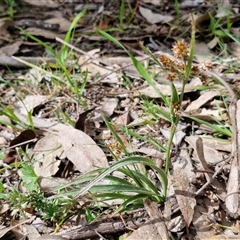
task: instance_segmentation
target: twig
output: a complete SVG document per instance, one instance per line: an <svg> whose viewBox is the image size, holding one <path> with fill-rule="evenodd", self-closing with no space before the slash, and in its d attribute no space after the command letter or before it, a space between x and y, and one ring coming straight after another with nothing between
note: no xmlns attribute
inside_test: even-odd
<svg viewBox="0 0 240 240"><path fill-rule="evenodd" d="M98 222L94 222L90 224L77 226L67 230L59 232L55 235L59 235L65 237L70 240L84 239L91 238L99 236L99 234L103 235L106 234L110 234L125 231L130 228L131 229L136 229L143 225L149 218L145 217L142 217L138 218L130 219L126 220L126 227L125 224L121 221L123 220L119 220L104 222L100 221Z"/></svg>

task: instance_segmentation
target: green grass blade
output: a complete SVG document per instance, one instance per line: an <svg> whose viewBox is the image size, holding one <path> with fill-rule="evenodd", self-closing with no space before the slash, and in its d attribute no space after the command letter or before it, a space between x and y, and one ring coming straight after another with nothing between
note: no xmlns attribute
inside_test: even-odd
<svg viewBox="0 0 240 240"><path fill-rule="evenodd" d="M203 124L214 130L217 133L219 133L229 137L232 137L232 132L228 129L225 127L222 128L208 122L198 118L189 116L186 116L186 117L195 121L201 124Z"/></svg>
<svg viewBox="0 0 240 240"><path fill-rule="evenodd" d="M163 191L163 197L166 197L167 184L168 180L166 175L163 170L162 170L157 167L156 166L154 162L153 162L149 159L141 157L129 157L115 163L111 166L105 170L98 176L88 184L75 196L77 198L85 194L95 185L102 179L106 176L110 174L114 171L122 167L126 166L130 164L141 163L151 167L152 168L157 171L161 180L162 187Z"/></svg>
<svg viewBox="0 0 240 240"><path fill-rule="evenodd" d="M84 9L84 10L77 14L75 18L73 20L69 28L67 33L66 34L64 40L65 42L69 43L72 35L72 31L74 30L77 25L78 21L86 14L87 10L88 9ZM62 45L61 50L61 62L64 63L67 57L67 51L68 47L66 45Z"/></svg>

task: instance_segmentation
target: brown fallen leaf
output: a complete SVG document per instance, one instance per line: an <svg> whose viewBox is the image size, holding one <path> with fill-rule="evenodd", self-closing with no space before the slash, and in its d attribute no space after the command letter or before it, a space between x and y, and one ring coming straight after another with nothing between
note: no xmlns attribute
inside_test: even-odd
<svg viewBox="0 0 240 240"><path fill-rule="evenodd" d="M75 124L75 128L84 132L85 132L86 128L85 124L86 120L88 114L94 110L94 108L91 108L91 109L84 111L84 112L79 114L79 117Z"/></svg>
<svg viewBox="0 0 240 240"><path fill-rule="evenodd" d="M160 96L158 92L151 86L147 86L147 87L140 89L139 92L142 95L152 98L160 98ZM155 84L156 88L164 95L171 96L172 91L170 85L168 84L157 84L159 83ZM187 92L193 92L194 87L199 86L203 85L202 84L201 80L198 78L194 78L190 83L186 84L185 90L185 94ZM175 85L177 89L178 93L180 93L181 92L182 84L181 82L175 82Z"/></svg>
<svg viewBox="0 0 240 240"><path fill-rule="evenodd" d="M192 188L189 180L187 174L180 169L174 169L172 176L171 174L171 179L176 196L177 201L181 212L183 216L186 223L186 226L189 227L192 221L194 212L194 209L196 205L195 193Z"/></svg>
<svg viewBox="0 0 240 240"><path fill-rule="evenodd" d="M60 142L65 153L67 158L73 163L77 170L83 173L88 172L97 168L103 168L108 167L108 162L106 157L104 153L101 148L97 146L93 139L83 132L66 126L66 129L59 131L59 144Z"/></svg>
<svg viewBox="0 0 240 240"><path fill-rule="evenodd" d="M27 115L29 111L30 113L36 107L40 106L46 101L48 97L45 95L28 95L25 97L26 98L15 103L15 105L18 109L20 113L25 114Z"/></svg>
<svg viewBox="0 0 240 240"><path fill-rule="evenodd" d="M201 239L204 240L240 240L240 236L234 235L226 236L228 235L213 235L213 236Z"/></svg>
<svg viewBox="0 0 240 240"><path fill-rule="evenodd" d="M213 164L223 159L223 152L221 151L231 152L231 143L226 141L222 141L218 139L210 138L202 138L203 140L203 144L205 160L208 162L206 163L211 163ZM185 140L190 146L194 151L193 153L193 157L196 159L198 159L196 151L196 143L198 139L198 136L187 136L185 139Z"/></svg>
<svg viewBox="0 0 240 240"><path fill-rule="evenodd" d="M57 235L43 235L39 237L35 240L66 240L68 239L61 236Z"/></svg>
<svg viewBox="0 0 240 240"><path fill-rule="evenodd" d="M202 94L198 99L192 102L191 103L186 109L185 112L188 112L199 109L201 107L210 100L219 95L221 95L221 92L219 91L213 90L215 91L207 91Z"/></svg>
<svg viewBox="0 0 240 240"><path fill-rule="evenodd" d="M140 5L139 10L139 11L141 14L148 22L153 24L163 22L161 23L166 23L172 21L174 19L173 16L169 15L163 15L159 13L155 13L151 10L147 8L141 7Z"/></svg>
<svg viewBox="0 0 240 240"><path fill-rule="evenodd" d="M67 32L69 30L71 23L71 22L64 18L60 17L55 17L57 18L53 18L45 20L46 23L54 24L58 24L59 26L59 27L58 31L61 32Z"/></svg>
<svg viewBox="0 0 240 240"><path fill-rule="evenodd" d="M0 36L3 37L7 37L9 36L8 27L14 24L13 20L4 20L6 21L1 21L0 24Z"/></svg>
<svg viewBox="0 0 240 240"><path fill-rule="evenodd" d="M59 166L62 160L66 158L66 155L58 140L59 136L55 134L49 133L46 132L44 137L39 140L36 144L33 150L33 154L35 163L33 164L35 173L39 176L46 177L50 177L55 175L59 169Z"/></svg>
<svg viewBox="0 0 240 240"><path fill-rule="evenodd" d="M36 228L31 224L32 225L28 224L24 224L23 227L25 231L24 232L25 234L24 235L28 237L28 240L36 240L40 235Z"/></svg>
<svg viewBox="0 0 240 240"><path fill-rule="evenodd" d="M123 126L127 126L130 122L130 115L128 110L127 112L117 117L114 121L117 125Z"/></svg>
<svg viewBox="0 0 240 240"><path fill-rule="evenodd" d="M23 42L24 41L17 41L13 43L5 46L1 48L0 49L1 56L3 54L7 56L11 56L15 54L19 49Z"/></svg>
<svg viewBox="0 0 240 240"><path fill-rule="evenodd" d="M26 130L22 132L17 137L10 142L10 148L9 153L4 156L3 161L5 163L9 164L14 162L17 158L17 153L15 149L15 147L20 147L25 151L27 145L31 142L36 138L36 135L34 131L32 130Z"/></svg>
<svg viewBox="0 0 240 240"><path fill-rule="evenodd" d="M60 7L60 5L56 2L52 0L40 0L36 1L28 0L24 0L22 1L31 5L41 7L56 8Z"/></svg>
<svg viewBox="0 0 240 240"><path fill-rule="evenodd" d="M28 28L25 30L30 34L35 36L39 36L44 37L48 39L55 39L56 37L57 36L61 38L64 38L63 34L59 34L55 32L50 31L45 29L36 28L32 27Z"/></svg>
<svg viewBox="0 0 240 240"><path fill-rule="evenodd" d="M13 229L26 223L32 222L35 218L35 216L33 216L30 218L19 222L13 226L7 227L3 227L5 228L0 229L0 238L1 238L7 233Z"/></svg>
<svg viewBox="0 0 240 240"><path fill-rule="evenodd" d="M32 117L33 125L37 128L42 129L46 129L46 128L50 131L55 131L55 135L57 136L57 143L62 147L67 158L75 165L76 169L83 173L88 172L97 168L97 167L104 168L109 166L108 161L103 151L96 143L93 139L83 132L73 128L73 127L62 124L56 121L51 121L34 117ZM16 111L15 113L20 119L24 121L28 121L27 116L23 114L21 114ZM44 138L40 139L43 140Z"/></svg>

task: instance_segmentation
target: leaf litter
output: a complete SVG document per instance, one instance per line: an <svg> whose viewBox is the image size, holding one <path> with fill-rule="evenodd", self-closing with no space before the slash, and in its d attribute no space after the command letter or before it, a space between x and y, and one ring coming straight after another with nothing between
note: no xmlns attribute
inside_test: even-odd
<svg viewBox="0 0 240 240"><path fill-rule="evenodd" d="M76 31L77 45L75 54L76 60L71 68L74 76L79 79L79 84L83 82L77 69L88 72L86 87L83 94L87 108L77 102L70 94L69 87L51 89L53 86L51 81L47 82L44 74L34 68L21 72L17 78L13 74L3 73L2 77L11 83L18 79L18 89L12 89L2 82L4 91L0 94L4 104L15 107L14 113L20 120L32 126L36 130L14 131L9 141L4 131L12 133L12 129L1 123L1 148L7 150L2 158L5 164L16 164L19 159L19 146L25 154L25 162L35 158L34 171L40 178L39 182L50 179L45 185L39 184L43 191L47 193L63 183L68 183L77 176L99 168L107 168L110 164L106 144L116 149L112 134L108 131L107 136L114 144L105 143L105 147L101 146L104 141L103 127L105 128L103 116L109 118L116 124L118 133L130 153L137 153L149 157L161 166L164 164L164 153L142 137L154 138L164 146L169 136L168 124L157 113L144 114L144 99L149 99L167 111L155 89L143 82L138 72L124 55L123 51L108 43L100 36L94 36L95 31L94 24L102 29L114 25L117 21L108 17L99 22L97 17L106 17L106 8L114 15L119 10L110 2L103 6L101 2L95 0L87 15L77 23L82 32ZM239 198L238 173L239 160L237 147L238 135L232 139L215 133L204 125L191 121L189 117L196 117L209 122L216 121L224 121L222 110L230 114L222 97L228 94L217 82L209 81L210 90L203 88L204 84L196 77L191 80L186 87L182 118L184 128L179 130L179 136L175 136L176 155L173 160L170 175L169 195L164 208L146 200L143 212L149 214L144 218L138 217L139 221L144 219L143 224L135 224L139 228L125 239L140 238L147 239L158 238L167 229L179 239L210 239L238 237ZM23 16L16 14L17 21L4 20L1 25L0 52L0 65L14 67L23 67L10 57L15 54L23 58L31 56L32 60L39 57L49 70L56 63L42 46L32 45L17 32L12 31L12 27L20 25L33 35L44 39L48 43L57 45L56 37L63 38L70 25L73 16L82 6L74 2L61 3L69 11L66 17L60 8L56 14L55 9L60 7L60 3L51 1L25 1L23 5ZM189 18L182 18L182 29L170 24L180 21L174 12L175 6L171 3L156 1L145 1L139 6L131 0L132 7L138 11L133 17L134 24L124 26L125 32L114 32L116 39L123 41L135 53L142 53L138 57L155 77L157 89L167 96L171 96L171 90L164 74L154 63L146 61L146 54L137 49L138 41L145 41L146 45L154 51L156 55L169 53L174 40L180 37L189 38ZM212 32L206 40L200 37L196 45L196 63L201 64L206 61L216 63L216 71L222 75L232 62L240 60L228 57L224 63L216 59L221 38L217 33ZM199 11L195 21L201 36L205 36L209 29L210 14L206 14ZM210 11L211 8L205 1L181 1L179 5L181 16L188 16L187 8L204 7ZM220 26L223 28L228 15L221 9L226 8L231 11L239 10L239 6L227 0L215 14L216 19L224 18ZM67 220L56 236L66 236L70 239L77 239L83 232L76 233ZM100 218L101 228L96 225L87 224L85 229L93 227L96 233L100 229L103 235L110 227ZM120 131L120 126L134 128L143 139ZM228 121L225 126L238 133L239 102L236 113L237 130ZM31 228L13 232L15 236L24 235L31 237ZM1 220L6 228L2 236L13 228L1 214ZM44 6L47 10L42 12L42 21L37 22L35 12ZM75 128L63 121L62 111L71 117L70 122L75 123ZM137 213L129 213L131 217L123 215L125 223L132 218L136 219ZM239 46L232 42L228 42L229 49L238 51ZM24 10L29 3L33 9L32 17ZM233 79L237 79L238 69L230 75L225 75ZM236 24L238 20L234 13L231 21ZM238 83L230 81L231 86L234 90ZM177 90L181 90L181 82L176 82ZM230 162L230 152L234 153L233 160ZM127 232L126 227L122 227L120 232ZM67 67L71 66L71 62L66 60ZM24 80L30 80L30 85L25 84ZM10 149L6 149L6 142L9 142ZM120 157L125 155L120 148ZM10 183L17 180L10 177ZM6 175L1 177L6 183ZM157 185L157 181L153 177L152 181ZM125 84L130 78L131 84ZM227 232L222 226L229 228ZM160 219L161 223L153 222ZM30 119L28 113L33 113ZM219 4L216 0L212 4ZM54 181L57 185L50 185ZM121 220L115 224L122 224ZM235 145L235 151L231 151ZM168 238L167 233L164 239ZM50 232L40 232L46 234Z"/></svg>

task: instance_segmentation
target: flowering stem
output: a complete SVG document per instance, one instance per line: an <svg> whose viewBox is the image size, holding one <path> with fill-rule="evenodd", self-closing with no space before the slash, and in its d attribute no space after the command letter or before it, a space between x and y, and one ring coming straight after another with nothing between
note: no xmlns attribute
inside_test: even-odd
<svg viewBox="0 0 240 240"><path fill-rule="evenodd" d="M178 102L180 107L182 102L183 98L185 89L185 86L189 80L189 78L191 74L193 57L194 57L195 34L196 31L193 16L192 18L192 32L191 37L190 50L188 58L185 62L184 60L184 77L180 96ZM167 145L166 156L165 169L165 173L167 174L169 170L169 166L171 158L171 154L172 150L171 149L174 136L176 132L177 126L180 119L179 115L173 111L172 110L172 114L174 114L173 120L171 123L171 127L170 136ZM173 105L173 100L171 104ZM172 91L172 95L174 94Z"/></svg>

